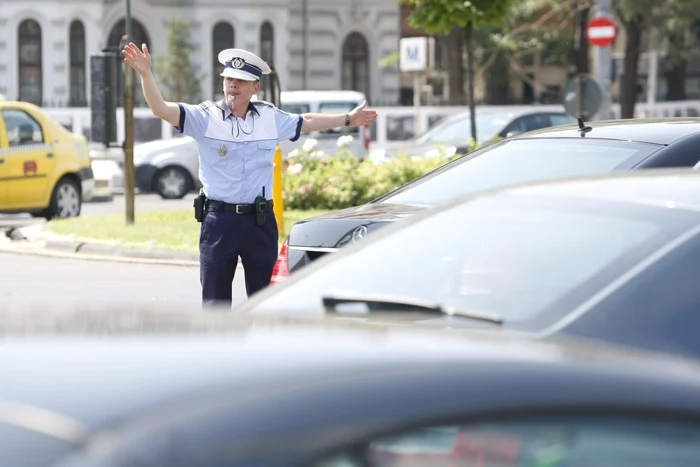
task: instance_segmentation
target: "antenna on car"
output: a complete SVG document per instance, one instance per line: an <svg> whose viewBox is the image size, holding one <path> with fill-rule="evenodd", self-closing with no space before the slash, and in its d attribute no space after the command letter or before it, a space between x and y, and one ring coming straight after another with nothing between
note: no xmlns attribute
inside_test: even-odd
<svg viewBox="0 0 700 467"><path fill-rule="evenodd" d="M576 119L578 120L579 130L578 130L581 136L581 137L585 137L586 133L592 131L592 127L584 125L583 119L579 117Z"/></svg>

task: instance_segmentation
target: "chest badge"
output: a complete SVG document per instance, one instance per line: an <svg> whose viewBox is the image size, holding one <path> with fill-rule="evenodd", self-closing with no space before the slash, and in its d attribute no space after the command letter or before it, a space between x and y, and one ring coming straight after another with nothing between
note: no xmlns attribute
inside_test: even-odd
<svg viewBox="0 0 700 467"><path fill-rule="evenodd" d="M219 155L222 157L226 155L228 151L228 148L226 144L221 144L220 148L219 149Z"/></svg>

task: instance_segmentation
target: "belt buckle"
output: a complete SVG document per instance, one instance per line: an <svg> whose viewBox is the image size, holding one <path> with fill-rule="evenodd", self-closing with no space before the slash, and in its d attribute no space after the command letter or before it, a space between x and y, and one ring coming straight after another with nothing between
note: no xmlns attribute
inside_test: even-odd
<svg viewBox="0 0 700 467"><path fill-rule="evenodd" d="M240 205L236 205L235 212L238 214L244 214L243 210L245 206Z"/></svg>

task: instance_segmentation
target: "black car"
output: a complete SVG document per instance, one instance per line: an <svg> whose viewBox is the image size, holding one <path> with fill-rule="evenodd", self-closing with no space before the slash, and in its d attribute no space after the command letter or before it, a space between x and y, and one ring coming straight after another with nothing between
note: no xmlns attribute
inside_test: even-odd
<svg viewBox="0 0 700 467"><path fill-rule="evenodd" d="M512 184L548 179L651 168L670 167L692 167L700 161L700 118L672 118L668 119L638 119L589 122L592 131L585 133L581 132L578 125L567 125L539 130L503 140L451 162L367 204L307 219L294 225L283 245L273 275L272 283L278 282L319 257L353 243L380 228L398 219L413 215L429 206L439 204L457 196Z"/></svg>
<svg viewBox="0 0 700 467"><path fill-rule="evenodd" d="M700 172L690 169L659 169L536 183L503 188L455 200L388 227L361 242L318 261L282 282L256 294L235 310L240 313L277 315L334 316L365 320L385 319L387 312L407 325L475 328L487 331L520 333L536 338L566 334L700 358L700 287L696 284L700 273Z"/></svg>
<svg viewBox="0 0 700 467"><path fill-rule="evenodd" d="M128 310L48 316L46 312L0 320L2 383L0 387L0 456L2 467L298 467L531 466L571 467L614 466L700 467L700 367L697 363L659 355L569 341L543 343L502 336L482 336L467 331L443 332L411 331L389 327L316 322L249 321L220 314L140 313Z"/></svg>

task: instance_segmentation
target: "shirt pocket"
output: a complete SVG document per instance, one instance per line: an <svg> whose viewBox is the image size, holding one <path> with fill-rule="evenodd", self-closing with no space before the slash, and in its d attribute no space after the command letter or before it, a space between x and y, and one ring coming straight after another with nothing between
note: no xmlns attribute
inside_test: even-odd
<svg viewBox="0 0 700 467"><path fill-rule="evenodd" d="M277 146L277 140L263 140L256 143L258 153L255 158L255 165L259 167L272 167L273 163L274 154Z"/></svg>
<svg viewBox="0 0 700 467"><path fill-rule="evenodd" d="M210 164L213 168L220 169L225 169L227 165L229 158L232 157L238 143L227 142L215 140L211 140L209 143L210 148L206 162Z"/></svg>

